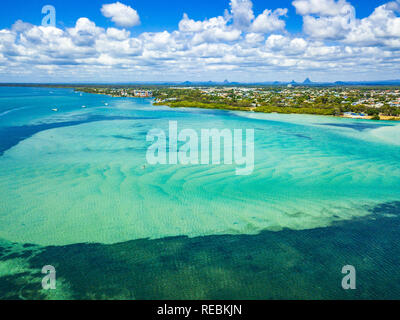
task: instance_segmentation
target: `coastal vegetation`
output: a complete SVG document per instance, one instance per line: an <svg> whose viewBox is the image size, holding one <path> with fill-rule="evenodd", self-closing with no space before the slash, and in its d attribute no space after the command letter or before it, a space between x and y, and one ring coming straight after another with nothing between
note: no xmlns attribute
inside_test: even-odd
<svg viewBox="0 0 400 320"><path fill-rule="evenodd" d="M50 87L55 86L59 87L72 88L76 91L89 93L109 95L115 97L153 97L155 105L164 105L174 108L195 108L258 112L263 113L308 114L352 117L376 120L400 120L400 87L392 86L363 87L359 86L259 86L258 87L242 85L235 86L225 85L218 86L148 85L44 85Z"/></svg>
<svg viewBox="0 0 400 320"><path fill-rule="evenodd" d="M171 107L191 107L211 109L240 110L267 113L306 114L339 116L349 114L370 119L378 120L385 117L392 117L391 120L397 120L400 115L400 90L396 88L372 88L310 87L299 87L295 88L277 87L252 88L246 87L219 87L199 88L194 87L190 88L161 88L154 91L155 105L167 105Z"/></svg>

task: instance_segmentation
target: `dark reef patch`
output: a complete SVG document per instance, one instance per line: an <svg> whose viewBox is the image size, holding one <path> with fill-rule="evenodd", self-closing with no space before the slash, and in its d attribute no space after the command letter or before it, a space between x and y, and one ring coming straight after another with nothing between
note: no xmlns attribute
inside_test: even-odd
<svg viewBox="0 0 400 320"><path fill-rule="evenodd" d="M301 134L293 134L297 137L302 138L308 140L312 140L312 138L308 136Z"/></svg>
<svg viewBox="0 0 400 320"><path fill-rule="evenodd" d="M157 118L141 117L135 117L113 116L92 115L82 119L60 122L48 123L33 125L26 125L22 126L8 127L0 128L0 156L4 154L4 152L16 145L20 142L42 131L48 130L56 128L75 126L87 123L103 121L126 120L144 120L155 119Z"/></svg>
<svg viewBox="0 0 400 320"><path fill-rule="evenodd" d="M361 123L362 122L358 123L316 123L316 125L331 126L337 127L348 128L358 131L362 132L363 131L371 129L376 129L381 127L385 127L392 126L394 125L386 124L373 124Z"/></svg>
<svg viewBox="0 0 400 320"><path fill-rule="evenodd" d="M57 277L67 282L71 290L73 299L400 299L400 201L378 205L370 209L370 216L349 221L341 221L330 227L299 231L287 230L276 232L265 231L257 235L228 235L191 238L177 237L155 240L136 240L112 245L92 244L80 244L65 246L40 248L27 260L31 268L37 270L37 280L32 272L29 276L20 274L0 278L0 299L18 296L16 292L24 281L28 286L24 290L24 299L44 299L40 290L41 275L39 271L42 266L50 264L56 267ZM344 265L353 265L357 271L357 290L344 291L341 286L343 275L341 271ZM32 283L26 283L27 279L31 279Z"/></svg>
<svg viewBox="0 0 400 320"><path fill-rule="evenodd" d="M371 211L375 214L390 214L400 216L400 201L394 201L396 202L384 203L374 207Z"/></svg>

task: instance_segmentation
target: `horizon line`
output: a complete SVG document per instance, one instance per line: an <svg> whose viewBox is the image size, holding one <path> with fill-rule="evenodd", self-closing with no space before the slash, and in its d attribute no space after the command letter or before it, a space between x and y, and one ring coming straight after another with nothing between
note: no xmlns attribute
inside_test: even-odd
<svg viewBox="0 0 400 320"><path fill-rule="evenodd" d="M170 84L179 85L213 84L221 85L258 85L263 84L274 85L286 85L290 84L305 85L332 84L330 85L351 84L387 84L387 83L400 85L400 79L376 80L369 80L363 81L355 80L319 81L312 81L308 78L302 82L298 82L293 80L289 81L259 81L251 82L229 81L228 80L222 81L193 81L189 80L183 81L140 81L118 82L96 82L92 81L72 82L0 82L0 86L15 85L140 85L144 84L149 85L153 84L156 85Z"/></svg>

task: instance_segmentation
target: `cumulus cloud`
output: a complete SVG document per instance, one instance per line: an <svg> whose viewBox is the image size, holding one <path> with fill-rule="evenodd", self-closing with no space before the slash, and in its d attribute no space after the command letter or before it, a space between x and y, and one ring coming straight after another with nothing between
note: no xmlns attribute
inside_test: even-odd
<svg viewBox="0 0 400 320"><path fill-rule="evenodd" d="M400 1L398 2L391 2L381 6L377 7L371 15L363 19L356 21L352 29L346 36L345 41L348 43L366 45L384 45L392 47L398 47L400 36L400 18L397 14L400 10Z"/></svg>
<svg viewBox="0 0 400 320"><path fill-rule="evenodd" d="M315 39L328 40L341 40L348 43L363 45L376 45L397 46L400 34L400 19L397 14L400 10L400 0L389 2L376 8L371 15L362 19L356 19L356 10L350 3L345 0L295 0L293 3L296 9L297 13L303 16L303 29L306 34Z"/></svg>
<svg viewBox="0 0 400 320"><path fill-rule="evenodd" d="M262 34L258 33L248 33L245 37L245 41L250 44L258 44L263 41L264 41L265 37Z"/></svg>
<svg viewBox="0 0 400 320"><path fill-rule="evenodd" d="M347 32L353 28L356 20L355 8L345 0L295 0L293 3L297 13L303 16L303 29L306 34L314 38L336 40L345 38Z"/></svg>
<svg viewBox="0 0 400 320"><path fill-rule="evenodd" d="M253 5L251 1L249 0L231 0L230 4L231 10L231 15L233 19L234 25L239 29L245 29L249 27L254 19L255 18L254 13L252 9Z"/></svg>
<svg viewBox="0 0 400 320"><path fill-rule="evenodd" d="M135 10L129 6L123 4L119 2L110 4L106 4L102 6L101 11L104 16L111 19L117 26L124 27L131 27L136 26L140 24L140 18L136 10Z"/></svg>
<svg viewBox="0 0 400 320"><path fill-rule="evenodd" d="M320 39L338 40L346 37L346 33L350 31L353 27L355 23L355 17L352 13L347 15L341 16L343 15L324 17L316 18L312 16L305 16L303 19L304 24L303 29L306 34L315 38Z"/></svg>
<svg viewBox="0 0 400 320"><path fill-rule="evenodd" d="M252 24L250 28L252 32L264 33L268 33L279 30L284 30L286 25L285 21L279 18L287 15L288 9L277 9L273 11L271 10L266 10L255 19Z"/></svg>
<svg viewBox="0 0 400 320"><path fill-rule="evenodd" d="M93 46L98 35L102 33L103 29L96 26L95 23L86 18L78 19L74 28L66 29L70 36L70 39L78 46Z"/></svg>
<svg viewBox="0 0 400 320"><path fill-rule="evenodd" d="M192 36L192 41L197 44L205 42L215 42L234 41L239 39L242 33L241 31L236 29L231 26L228 26L228 20L221 16L209 19L202 21L195 21L191 19L185 13L183 17L179 24L179 29L182 33L191 34Z"/></svg>
<svg viewBox="0 0 400 320"><path fill-rule="evenodd" d="M354 7L348 1L320 0L297 0L293 2L297 11L304 19L304 33L294 35L285 30L288 10L284 8L273 10L266 8L260 13L254 13L251 0L231 0L225 13L219 16L197 21L184 14L175 31L147 32L134 36L127 30L120 27L104 28L85 17L79 18L73 26L65 28L36 26L19 20L8 28L0 30L0 77L3 81L24 80L29 75L37 80L49 81L49 77L57 77L58 81L79 80L115 80L124 81L142 80L146 77L170 79L220 76L224 78L230 78L225 71L243 81L268 80L272 77L282 77L286 74L313 73L336 74L362 72L383 72L387 75L396 73L400 59L400 35L399 0L378 7L365 18L357 20Z"/></svg>
<svg viewBox="0 0 400 320"><path fill-rule="evenodd" d="M230 10L226 10L224 16L220 16L200 21L191 20L185 12L185 14L179 24L179 31L188 34L193 34L192 43L197 44L208 42L234 42L243 38L249 43L251 37L254 41L255 35L247 37L247 34L254 33L270 33L280 31L284 31L286 25L285 21L279 18L286 16L288 11L287 9L277 9L273 11L267 9L256 17L253 11L253 3L249 0L230 0Z"/></svg>
<svg viewBox="0 0 400 320"><path fill-rule="evenodd" d="M349 11L353 11L354 8L345 0L294 0L293 5L296 9L297 13L303 16L315 14L321 16L329 16L346 15Z"/></svg>

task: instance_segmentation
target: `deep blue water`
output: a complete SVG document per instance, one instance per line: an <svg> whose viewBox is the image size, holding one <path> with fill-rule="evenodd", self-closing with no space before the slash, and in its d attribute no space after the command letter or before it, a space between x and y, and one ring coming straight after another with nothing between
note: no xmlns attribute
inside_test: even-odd
<svg viewBox="0 0 400 320"><path fill-rule="evenodd" d="M400 215L399 125L394 122L380 122L299 115L273 115L193 109L173 109L153 106L150 99L128 99L77 93L70 89L0 87L0 266L0 299L328 299L400 299L400 293ZM235 176L233 166L146 166L146 133L155 128L166 129L170 120L178 121L180 128L255 129L255 170L251 176ZM41 267L49 264L57 267L58 289L50 293L41 290ZM357 290L344 291L341 286L343 265L353 265L357 271Z"/></svg>

